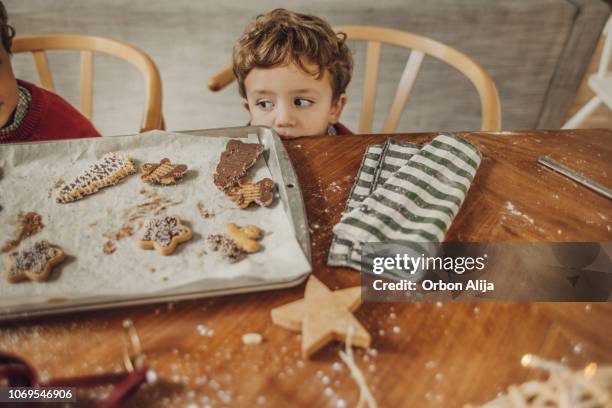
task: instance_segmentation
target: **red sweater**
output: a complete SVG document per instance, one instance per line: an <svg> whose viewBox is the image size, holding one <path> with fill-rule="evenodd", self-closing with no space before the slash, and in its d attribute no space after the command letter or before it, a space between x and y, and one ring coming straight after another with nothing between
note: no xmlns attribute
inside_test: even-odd
<svg viewBox="0 0 612 408"><path fill-rule="evenodd" d="M91 122L61 97L51 92L24 81L17 80L18 84L28 90L31 94L31 102L25 117L17 129L5 135L0 136L0 143L43 141L89 137L100 135Z"/></svg>
<svg viewBox="0 0 612 408"><path fill-rule="evenodd" d="M336 130L338 135L353 135L353 132L339 122L337 122L334 126Z"/></svg>

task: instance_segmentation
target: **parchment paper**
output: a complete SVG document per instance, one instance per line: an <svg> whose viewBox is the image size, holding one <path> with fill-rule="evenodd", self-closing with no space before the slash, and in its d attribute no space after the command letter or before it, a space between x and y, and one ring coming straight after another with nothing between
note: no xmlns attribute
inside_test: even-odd
<svg viewBox="0 0 612 408"><path fill-rule="evenodd" d="M195 136L158 131L138 135L45 143L0 146L0 246L17 235L17 214L34 211L42 216L45 227L40 233L22 242L20 249L35 240L46 239L64 250L67 260L53 270L50 280L44 283L26 282L11 284L6 281L7 254L0 255L0 307L46 300L50 297L76 298L98 295L125 295L164 292L196 282L198 288L205 287L208 279L218 288L218 282L225 280L235 286L238 279L250 282L283 281L297 278L311 269L297 241L288 218L279 202L268 208L255 207L240 211L213 183L212 176L228 138ZM139 167L146 162L156 163L166 156L173 163L186 163L190 172L175 186L153 186L140 181L140 171L117 184L103 189L76 202L58 205L55 199L60 188L53 187L60 178L68 183L106 153L115 151L129 153ZM179 246L174 254L165 257L156 251L140 249L136 243L141 231L119 240L112 240L117 250L111 254L103 253L103 245L125 225L130 215L137 214L138 205L152 201L151 193L177 204L168 206L161 214L177 215L193 230L193 239ZM253 224L267 232L262 241L263 250L233 264L211 250L206 238L209 234L222 233L229 221L240 225ZM249 174L255 181L272 176L261 156ZM215 215L206 219L200 215L198 202ZM131 222L136 228L147 217ZM258 142L254 136L245 141Z"/></svg>

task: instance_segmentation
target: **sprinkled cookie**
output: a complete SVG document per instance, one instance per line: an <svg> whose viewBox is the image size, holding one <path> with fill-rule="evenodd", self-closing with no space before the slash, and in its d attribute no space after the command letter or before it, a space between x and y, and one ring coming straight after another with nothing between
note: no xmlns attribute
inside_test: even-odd
<svg viewBox="0 0 612 408"><path fill-rule="evenodd" d="M48 279L51 269L64 260L64 253L59 247L49 244L46 240L42 240L35 243L31 246L20 251L16 251L9 254L9 264L7 274L7 280L11 283L16 283L24 280L28 280L40 282Z"/></svg>
<svg viewBox="0 0 612 408"><path fill-rule="evenodd" d="M192 239L192 231L187 227L181 224L181 220L176 216L163 216L148 220L143 227L144 231L138 242L140 247L144 249L155 249L163 255L169 255L174 252L178 244Z"/></svg>
<svg viewBox="0 0 612 408"><path fill-rule="evenodd" d="M169 185L173 185L186 174L188 167L183 164L172 164L168 158L164 158L158 163L145 163L142 167L143 175L141 176L141 180L146 183L152 184Z"/></svg>
<svg viewBox="0 0 612 408"><path fill-rule="evenodd" d="M211 246L213 251L219 251L224 258L228 259L230 263L236 262L240 260L245 256L245 252L240 249L236 244L233 239L227 237L221 234L216 234L207 236L207 240Z"/></svg>
<svg viewBox="0 0 612 408"><path fill-rule="evenodd" d="M253 185L249 178L243 178L238 186L232 187L226 191L226 195L241 209L244 209L250 206L253 202L260 206L268 206L273 202L274 196L274 183L270 178L265 178L254 184Z"/></svg>
<svg viewBox="0 0 612 408"><path fill-rule="evenodd" d="M84 173L80 175L72 182L65 185L60 191L56 201L59 203L66 203L78 200L88 195L93 194L100 189L117 183L122 179L136 172L136 168L132 159L129 155L111 152L105 155L99 160L88 168Z"/></svg>

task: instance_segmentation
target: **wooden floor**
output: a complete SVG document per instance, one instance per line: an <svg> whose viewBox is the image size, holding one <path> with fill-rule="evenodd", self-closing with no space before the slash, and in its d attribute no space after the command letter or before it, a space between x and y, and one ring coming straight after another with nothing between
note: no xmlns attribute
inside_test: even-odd
<svg viewBox="0 0 612 408"><path fill-rule="evenodd" d="M597 71L602 54L604 39L602 36L587 72L576 95L574 102L564 122L568 120L573 115L595 95L590 89L587 84L588 77ZM595 112L584 121L579 127L582 128L612 128L612 112L605 104L601 104Z"/></svg>

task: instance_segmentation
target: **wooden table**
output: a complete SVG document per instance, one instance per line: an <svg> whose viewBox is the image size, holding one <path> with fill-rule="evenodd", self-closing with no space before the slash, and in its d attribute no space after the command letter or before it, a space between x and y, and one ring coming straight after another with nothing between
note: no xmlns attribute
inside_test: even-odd
<svg viewBox="0 0 612 408"><path fill-rule="evenodd" d="M338 357L339 345L329 345L307 362L300 358L300 336L271 324L270 309L301 297L304 285L288 290L71 315L3 325L0 330L0 349L25 355L46 377L81 375L121 369L122 319L133 318L151 366L158 374L159 382L140 391L131 404L137 407L174 407L189 404L220 406L354 406L359 396L357 387ZM356 314L374 336L371 352L356 351L356 358L380 407L423 406L451 407L487 401L513 383L521 382L538 375L520 366L520 357L526 352L561 361L577 369L590 361L612 364L612 304L487 302L371 304L363 304ZM609 200L535 164L537 158L547 154L608 186L612 185L612 130L581 130L577 131L538 131L462 134L481 149L484 159L464 204L446 237L448 241L498 242L517 241L610 241L612 237L612 206ZM350 270L325 266L333 226L337 223L367 144L383 142L385 136L307 137L285 142L303 188L311 231L314 274L333 289L359 285L359 274ZM261 333L265 340L261 345L243 346L241 335L248 332ZM393 136L420 143L432 139L432 133Z"/></svg>

